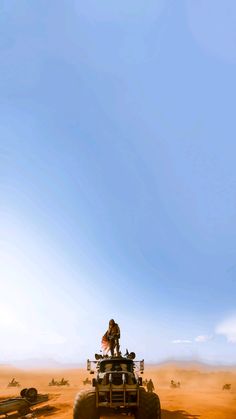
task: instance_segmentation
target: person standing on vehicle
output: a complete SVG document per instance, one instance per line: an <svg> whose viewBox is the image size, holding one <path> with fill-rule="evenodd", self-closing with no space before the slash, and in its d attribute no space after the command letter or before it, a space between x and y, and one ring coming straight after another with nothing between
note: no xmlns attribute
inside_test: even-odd
<svg viewBox="0 0 236 419"><path fill-rule="evenodd" d="M109 325L108 329L104 335L102 339L102 347L105 352L111 352L111 356L114 356L114 352L116 348L116 356L120 356L120 348L119 344L120 334L120 330L119 326L116 322L115 324L114 318L109 321Z"/></svg>

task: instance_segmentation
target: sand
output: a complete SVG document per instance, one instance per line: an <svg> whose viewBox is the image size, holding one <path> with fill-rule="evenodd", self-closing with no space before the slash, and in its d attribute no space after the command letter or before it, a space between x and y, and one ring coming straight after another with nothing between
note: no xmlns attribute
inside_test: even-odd
<svg viewBox="0 0 236 419"><path fill-rule="evenodd" d="M155 391L160 397L162 409L162 419L236 419L236 371L202 367L198 365L186 366L182 366L174 364L166 364L159 366L147 366L144 373L143 378L152 378L155 387ZM73 406L73 402L77 392L91 386L88 385L84 386L83 381L87 377L91 379L85 369L63 370L23 370L0 366L0 398L3 399L7 397L17 396L22 388L29 387L36 387L41 394L49 394L50 400L44 404L34 407L34 418L45 418L72 419ZM71 386L67 387L49 387L48 384L53 376L55 380L59 380L63 377L69 380ZM17 388L8 388L7 384L13 377L20 382L21 387ZM170 388L170 382L172 379L181 383L180 388ZM222 390L222 386L226 383L231 383L231 390ZM13 419L19 416L15 414L8 417Z"/></svg>

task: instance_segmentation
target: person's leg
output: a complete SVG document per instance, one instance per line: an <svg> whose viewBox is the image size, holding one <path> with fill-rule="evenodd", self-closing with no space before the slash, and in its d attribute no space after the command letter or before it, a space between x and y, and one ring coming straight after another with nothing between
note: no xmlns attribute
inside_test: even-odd
<svg viewBox="0 0 236 419"><path fill-rule="evenodd" d="M110 348L111 356L114 356L114 350L115 344L113 340L111 340L110 344Z"/></svg>
<svg viewBox="0 0 236 419"><path fill-rule="evenodd" d="M120 350L119 339L116 339L116 351L118 357L120 354Z"/></svg>

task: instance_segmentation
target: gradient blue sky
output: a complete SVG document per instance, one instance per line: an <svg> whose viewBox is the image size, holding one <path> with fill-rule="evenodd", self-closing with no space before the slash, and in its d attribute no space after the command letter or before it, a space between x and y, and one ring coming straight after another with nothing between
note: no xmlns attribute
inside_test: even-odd
<svg viewBox="0 0 236 419"><path fill-rule="evenodd" d="M0 229L1 284L0 323L1 345L0 362L32 358L51 358L65 362L82 361L100 349L100 340L112 316L121 326L123 351L127 347L148 361L161 361L169 358L202 360L207 362L236 363L236 163L236 121L235 117L236 93L236 1L198 0L128 0L72 0L2 0L0 6L0 170L1 206Z"/></svg>

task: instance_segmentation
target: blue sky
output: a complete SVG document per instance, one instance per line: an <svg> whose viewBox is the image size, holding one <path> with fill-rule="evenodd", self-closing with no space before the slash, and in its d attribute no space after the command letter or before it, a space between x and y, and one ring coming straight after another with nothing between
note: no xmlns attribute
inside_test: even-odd
<svg viewBox="0 0 236 419"><path fill-rule="evenodd" d="M214 363L236 363L236 311L235 302L236 282L236 196L235 135L236 5L234 1L158 1L122 0L118 2L86 0L17 1L7 0L0 3L0 145L1 229L0 256L2 261L1 278L0 330L5 342L0 355L0 362L31 358L48 357L65 362L82 361L100 349L100 340L112 316L119 323L122 331L121 348L134 350L148 361L160 361L171 358L201 360Z"/></svg>

